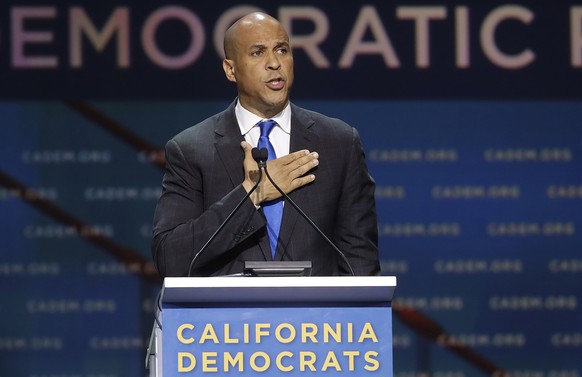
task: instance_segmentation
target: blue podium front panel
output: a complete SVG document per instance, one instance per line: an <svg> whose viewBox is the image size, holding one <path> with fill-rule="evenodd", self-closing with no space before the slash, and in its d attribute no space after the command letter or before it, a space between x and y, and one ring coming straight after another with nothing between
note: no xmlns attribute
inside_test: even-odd
<svg viewBox="0 0 582 377"><path fill-rule="evenodd" d="M162 344L163 348L163 377L212 375L261 376L313 376L317 375L334 376L376 376L391 377L393 373L392 346L392 307L277 307L270 308L164 308Z"/></svg>

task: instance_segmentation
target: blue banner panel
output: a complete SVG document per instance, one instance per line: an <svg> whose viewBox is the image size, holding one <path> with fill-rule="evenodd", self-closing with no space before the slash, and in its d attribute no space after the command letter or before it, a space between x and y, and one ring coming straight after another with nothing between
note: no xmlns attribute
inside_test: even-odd
<svg viewBox="0 0 582 377"><path fill-rule="evenodd" d="M164 143L178 132L225 108L237 94L234 86L226 80L221 66L222 34L231 21L252 10L263 10L283 20L291 38L296 72L292 98L296 104L344 120L359 130L376 188L382 273L399 278L393 308L394 377L468 377L485 375L476 363L454 352L452 346L461 343L494 365L519 377L580 377L582 373L582 101L582 0L368 1L271 1L235 2L102 0L97 2L7 0L0 2L0 321L0 377L143 377L146 352L160 280L150 260L152 213L161 191ZM409 318L397 309L410 307L423 315ZM197 319L185 318L178 323L200 324Z"/></svg>
<svg viewBox="0 0 582 377"><path fill-rule="evenodd" d="M393 373L392 366L392 324L391 308L308 307L307 308L163 308L163 369L165 377L189 375L210 375L223 374L245 376L267 375L306 376L312 375L341 376L347 375L392 377Z"/></svg>
<svg viewBox="0 0 582 377"><path fill-rule="evenodd" d="M227 84L222 68L224 32L235 20L251 11L260 10L279 18L289 32L298 74L293 94L298 98L312 99L437 98L503 98L580 98L582 83L582 4L576 0L552 1L496 1L463 2L447 0L420 3L375 1L365 3L312 1L308 5L294 1L283 2L257 1L243 5L234 1L208 2L175 1L169 2L120 2L113 0L80 3L70 0L37 3L10 1L0 3L0 99L218 99L234 96L235 87Z"/></svg>
<svg viewBox="0 0 582 377"><path fill-rule="evenodd" d="M577 101L300 101L296 104L338 117L359 129L376 190L382 274L398 276L394 310L400 305L414 308L430 320L409 328L395 313L393 335L395 376L406 377L428 372L433 376L478 376L477 367L449 351L449 340L433 343L420 331L433 323L453 338L514 375L578 377L582 370L581 246L582 242L582 105ZM103 234L113 244L150 262L151 222L163 172L148 157L116 137L111 132L61 102L26 102L0 103L4 137L0 139L0 171L27 186L25 193L4 185L0 189L0 294L5 304L0 307L0 369L3 376L130 377L144 376L143 363L153 320L154 297L161 285L145 273L154 273L137 260L125 263L108 248L91 243L86 234L32 205L26 200L38 196ZM88 103L92 108L158 148L177 132L226 107L229 101L142 102L120 101Z"/></svg>

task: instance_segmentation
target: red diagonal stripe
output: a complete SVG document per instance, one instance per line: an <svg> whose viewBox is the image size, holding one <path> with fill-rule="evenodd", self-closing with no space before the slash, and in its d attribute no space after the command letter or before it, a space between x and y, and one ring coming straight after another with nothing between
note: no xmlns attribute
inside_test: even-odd
<svg viewBox="0 0 582 377"><path fill-rule="evenodd" d="M74 228L79 236L107 251L127 266L131 266L129 270L148 280L153 283L160 284L161 280L152 261L148 260L133 250L115 243L111 240L103 235L96 229L86 224L81 221L40 196L33 190L25 186L4 172L0 171L0 184L12 190L16 191L23 200L60 223ZM134 266L139 266L138 270Z"/></svg>

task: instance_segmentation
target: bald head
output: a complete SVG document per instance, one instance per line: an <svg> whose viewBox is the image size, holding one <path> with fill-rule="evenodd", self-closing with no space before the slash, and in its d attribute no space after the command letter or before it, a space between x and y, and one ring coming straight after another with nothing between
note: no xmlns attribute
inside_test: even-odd
<svg viewBox="0 0 582 377"><path fill-rule="evenodd" d="M256 12L243 17L231 26L226 32L224 41L225 57L223 61L223 69L228 80L236 83L239 102L247 110L266 119L282 111L289 101L289 95L294 79L293 57L289 43L289 36L279 21L269 15Z"/></svg>
<svg viewBox="0 0 582 377"><path fill-rule="evenodd" d="M232 59L236 54L238 37L254 28L267 24L272 24L277 25L282 28L279 21L270 15L260 12L254 12L241 18L237 21L225 32L224 41L224 51L226 59Z"/></svg>

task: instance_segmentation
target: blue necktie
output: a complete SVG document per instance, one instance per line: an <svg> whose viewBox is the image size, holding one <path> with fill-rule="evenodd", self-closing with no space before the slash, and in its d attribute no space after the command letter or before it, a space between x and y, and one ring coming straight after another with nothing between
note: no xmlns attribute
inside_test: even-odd
<svg viewBox="0 0 582 377"><path fill-rule="evenodd" d="M276 251L283 210L283 204L280 198L267 202L263 202L261 205L267 220L267 227L273 260ZM261 130L261 134L258 143L258 149L266 148L268 152L268 160L276 159L276 154L272 145L269 139L269 135L271 131L277 123L272 120L266 120L258 123Z"/></svg>

